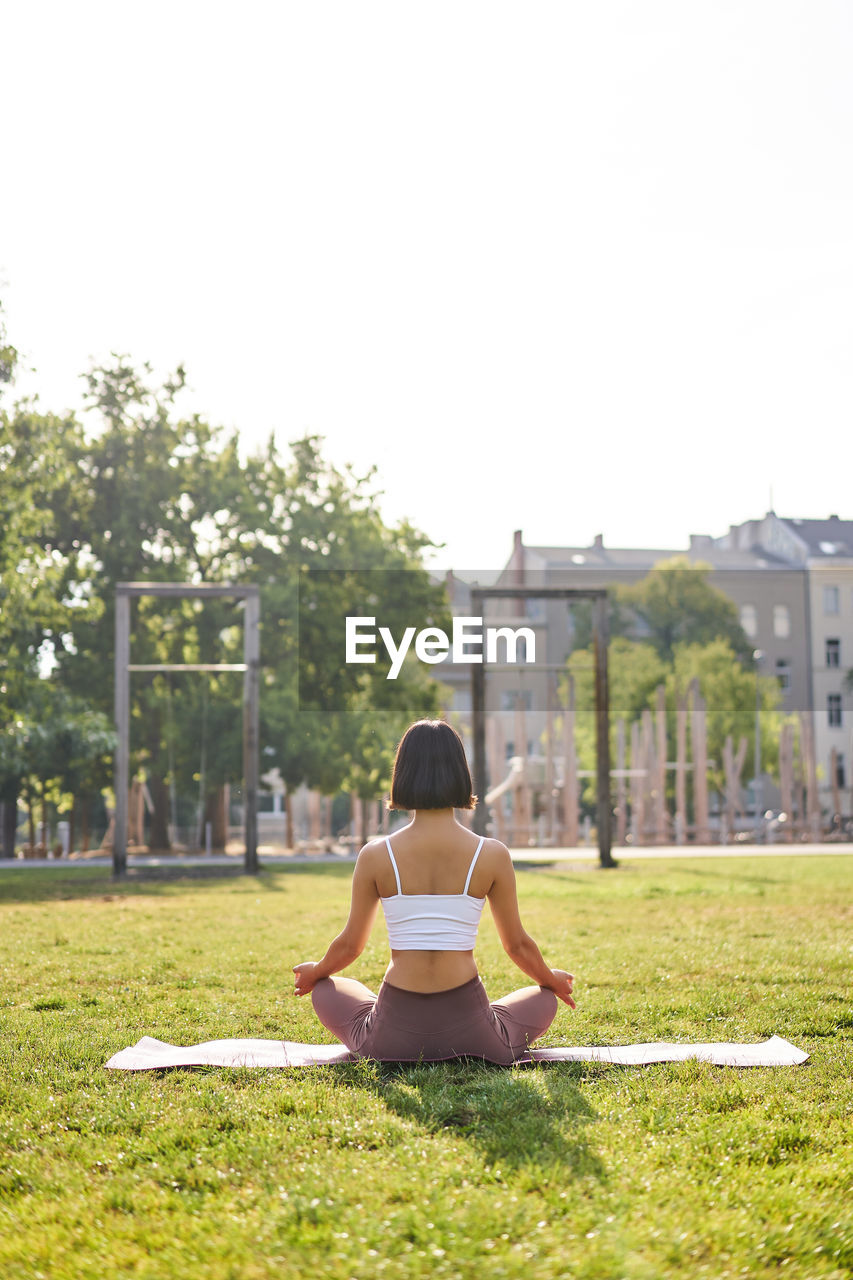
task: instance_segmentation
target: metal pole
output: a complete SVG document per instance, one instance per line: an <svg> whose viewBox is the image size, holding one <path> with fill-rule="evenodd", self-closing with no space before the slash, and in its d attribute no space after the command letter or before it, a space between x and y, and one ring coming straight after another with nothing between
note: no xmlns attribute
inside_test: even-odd
<svg viewBox="0 0 853 1280"><path fill-rule="evenodd" d="M258 869L258 820L259 762L259 688L260 638L259 634L260 602L259 594L255 592L246 596L244 622L244 657L246 669L244 682L244 795L245 869L247 873L256 873Z"/></svg>
<svg viewBox="0 0 853 1280"><path fill-rule="evenodd" d="M597 818L600 865L604 868L613 868L619 864L612 858L610 773L609 719L608 652L608 602L606 596L596 600L594 610L595 703L597 759Z"/></svg>
<svg viewBox="0 0 853 1280"><path fill-rule="evenodd" d="M113 876L119 879L126 874L127 855L128 799L129 773L129 710L130 606L129 596L117 592L115 603L115 686L114 691L115 723L117 739L114 763L114 783L115 799L113 855Z"/></svg>

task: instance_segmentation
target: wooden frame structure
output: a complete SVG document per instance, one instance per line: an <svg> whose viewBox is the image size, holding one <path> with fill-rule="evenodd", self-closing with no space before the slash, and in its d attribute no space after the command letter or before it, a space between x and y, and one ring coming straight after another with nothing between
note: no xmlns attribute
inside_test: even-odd
<svg viewBox="0 0 853 1280"><path fill-rule="evenodd" d="M115 813L113 856L113 876L123 877L127 870L130 698L130 673L136 671L160 672L181 671L244 671L243 734L245 868L247 874L258 871L259 718L260 616L259 588L253 585L128 582L117 584L115 607L115 718L117 741L114 767ZM238 664L130 664L130 602L132 597L148 596L182 599L230 598L244 601L244 663Z"/></svg>
<svg viewBox="0 0 853 1280"><path fill-rule="evenodd" d="M582 589L555 587L496 586L487 588L471 587L472 614L483 617L483 602L487 599L543 599L590 600L594 602L593 619L594 678L596 724L597 824L600 866L607 868L618 866L612 855L612 834L609 728L608 643L607 589L602 588ZM486 793L485 668L485 657L483 662L472 665L472 714L474 787L477 795L484 797ZM486 815L484 803L474 812L473 829L479 834L485 834Z"/></svg>

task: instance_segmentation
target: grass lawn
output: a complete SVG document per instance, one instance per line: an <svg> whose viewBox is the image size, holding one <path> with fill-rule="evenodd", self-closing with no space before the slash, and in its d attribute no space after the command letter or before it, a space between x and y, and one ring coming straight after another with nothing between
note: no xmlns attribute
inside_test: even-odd
<svg viewBox="0 0 853 1280"><path fill-rule="evenodd" d="M119 886L91 867L0 872L0 1274L6 1280L179 1276L339 1280L385 1277L649 1278L684 1277L849 1277L853 1272L853 1108L851 962L853 955L853 858L829 857L632 862L613 872L542 867L518 871L523 917L550 960L575 972L578 1010L562 1009L543 1044L613 1044L641 1040L758 1040L776 1032L812 1054L801 1067L738 1070L694 1063L623 1067L579 1063L508 1069L463 1063L397 1069L370 1063L275 1071L197 1069L125 1074L102 1069L109 1055L146 1034L181 1044L231 1036L330 1041L307 1002L292 997L291 963L317 957L346 916L349 867L275 869L257 876L133 880ZM492 998L527 981L504 957L486 912L477 956ZM382 922L353 973L378 985L387 953Z"/></svg>

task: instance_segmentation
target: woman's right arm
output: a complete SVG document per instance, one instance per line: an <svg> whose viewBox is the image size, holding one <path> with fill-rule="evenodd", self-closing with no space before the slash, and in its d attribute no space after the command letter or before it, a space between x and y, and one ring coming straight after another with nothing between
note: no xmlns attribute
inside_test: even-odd
<svg viewBox="0 0 853 1280"><path fill-rule="evenodd" d="M379 898L372 872L368 865L369 859L366 845L359 855L354 869L349 917L343 930L330 944L323 958L316 962L303 962L292 967L295 977L295 992L297 996L309 994L318 981L348 967L364 950L378 909Z"/></svg>
<svg viewBox="0 0 853 1280"><path fill-rule="evenodd" d="M487 895L499 937L506 953L523 972L541 987L550 989L562 1000L572 1008L576 1007L572 997L573 976L565 971L548 967L537 944L524 928L521 921L518 903L515 874L509 853L504 845L495 841L498 851L494 858L495 876L492 886Z"/></svg>

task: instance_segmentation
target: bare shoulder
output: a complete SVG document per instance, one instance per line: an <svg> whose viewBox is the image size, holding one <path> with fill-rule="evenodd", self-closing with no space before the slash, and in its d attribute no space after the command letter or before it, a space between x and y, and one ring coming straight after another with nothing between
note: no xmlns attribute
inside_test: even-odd
<svg viewBox="0 0 853 1280"><path fill-rule="evenodd" d="M388 856L384 838L378 837L367 842L361 849L357 857L357 864L364 869L373 869L378 863L381 856L387 861Z"/></svg>
<svg viewBox="0 0 853 1280"><path fill-rule="evenodd" d="M505 844L499 840L494 838L486 838L483 843L481 852L481 856L485 855L489 859L496 862L506 862L511 861L509 850Z"/></svg>
<svg viewBox="0 0 853 1280"><path fill-rule="evenodd" d="M379 890L378 881L388 861L384 843L380 838L367 842L359 851L353 873L353 891L368 891L368 886L378 894Z"/></svg>
<svg viewBox="0 0 853 1280"><path fill-rule="evenodd" d="M508 877L514 876L510 854L506 845L498 839L488 838L484 841L481 851L480 860L491 876L493 889L498 883L505 883Z"/></svg>

